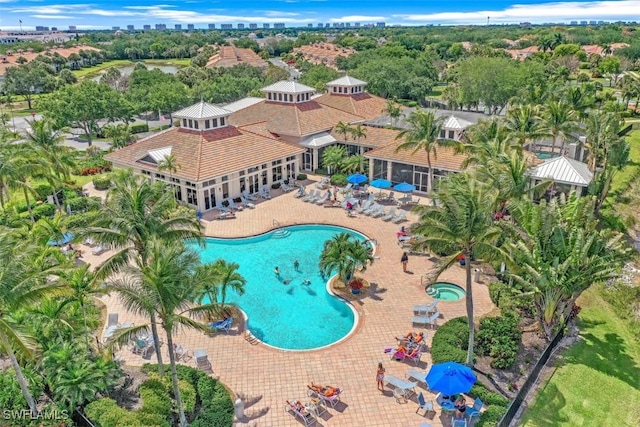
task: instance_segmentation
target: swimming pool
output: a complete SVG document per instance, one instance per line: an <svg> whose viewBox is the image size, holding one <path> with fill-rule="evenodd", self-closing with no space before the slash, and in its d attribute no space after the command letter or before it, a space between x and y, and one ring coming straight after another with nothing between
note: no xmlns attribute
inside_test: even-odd
<svg viewBox="0 0 640 427"><path fill-rule="evenodd" d="M326 287L327 280L322 278L318 266L319 257L325 241L343 231L365 241L365 236L343 227L321 225L300 225L282 228L254 237L235 239L206 238L206 248L191 245L195 250L200 252L202 261L208 264L220 258L239 264L239 272L246 278L245 293L241 296L232 290L228 291L226 301L235 303L248 315L248 328L253 335L268 345L286 350L308 350L326 346L345 338L354 327L356 315L352 307L342 300L328 294ZM280 280L275 276L274 269L277 265L280 271ZM300 264L297 272L293 266L296 259ZM309 285L303 284L306 279L311 280ZM288 285L282 283L291 280Z"/></svg>
<svg viewBox="0 0 640 427"><path fill-rule="evenodd" d="M455 284L447 282L437 282L432 285L427 287L426 291L428 295L436 299L443 301L457 301L465 297L466 291L461 287Z"/></svg>
<svg viewBox="0 0 640 427"><path fill-rule="evenodd" d="M545 160L557 157L558 155L557 153L553 153L545 151L538 151L534 152L539 159L541 160Z"/></svg>

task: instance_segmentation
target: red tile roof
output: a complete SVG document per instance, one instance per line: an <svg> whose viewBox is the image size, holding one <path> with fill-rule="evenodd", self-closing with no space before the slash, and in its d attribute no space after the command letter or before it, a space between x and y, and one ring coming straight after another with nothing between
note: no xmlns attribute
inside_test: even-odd
<svg viewBox="0 0 640 427"><path fill-rule="evenodd" d="M254 67L263 68L267 68L269 64L251 49L247 48L238 48L234 46L221 46L219 51L211 57L205 67L232 67L241 64L246 64Z"/></svg>
<svg viewBox="0 0 640 427"><path fill-rule="evenodd" d="M19 65L16 61L20 57L24 57L29 63L39 55L48 56L44 54L49 52L52 56L55 52L66 58L68 58L72 53L77 53L81 50L90 51L99 51L101 50L90 46L78 46L76 47L51 49L46 52L29 52L25 51L21 53L12 50L12 55L1 54L0 56L2 59L0 62L0 75L5 74L7 68Z"/></svg>
<svg viewBox="0 0 640 427"><path fill-rule="evenodd" d="M344 136L337 133L334 128L331 133L331 134L335 139L355 145L360 145L370 147L383 147L390 144L394 144L399 131L391 129L382 128L367 126L363 126L362 128L366 133L366 137L355 141L351 136L347 135L346 142Z"/></svg>
<svg viewBox="0 0 640 427"><path fill-rule="evenodd" d="M387 101L383 98L365 92L357 94L344 95L329 93L313 99L314 101L352 114L360 116L368 120L381 116L386 106Z"/></svg>
<svg viewBox="0 0 640 427"><path fill-rule="evenodd" d="M237 129L231 126L202 132L178 128L173 128L151 136L129 146L108 154L104 157L118 166L143 168L152 170L157 167L153 164L140 161L151 151L163 148L170 147L179 167L174 176L196 182L204 181L219 176L304 152L304 148L263 136L244 129Z"/></svg>

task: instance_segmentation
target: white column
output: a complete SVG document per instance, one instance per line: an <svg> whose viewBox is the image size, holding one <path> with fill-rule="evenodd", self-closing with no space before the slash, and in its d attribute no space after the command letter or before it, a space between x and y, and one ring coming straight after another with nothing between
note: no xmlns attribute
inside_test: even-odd
<svg viewBox="0 0 640 427"><path fill-rule="evenodd" d="M393 162L392 161L388 161L387 168L387 180L392 181L392 166Z"/></svg>

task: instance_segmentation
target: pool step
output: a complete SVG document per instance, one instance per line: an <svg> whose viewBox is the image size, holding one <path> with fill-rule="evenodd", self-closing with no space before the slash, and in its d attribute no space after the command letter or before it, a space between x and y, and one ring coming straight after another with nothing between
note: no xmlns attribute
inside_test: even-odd
<svg viewBox="0 0 640 427"><path fill-rule="evenodd" d="M285 238L291 235L291 232L288 230L279 229L281 230L277 230L272 234L272 238Z"/></svg>

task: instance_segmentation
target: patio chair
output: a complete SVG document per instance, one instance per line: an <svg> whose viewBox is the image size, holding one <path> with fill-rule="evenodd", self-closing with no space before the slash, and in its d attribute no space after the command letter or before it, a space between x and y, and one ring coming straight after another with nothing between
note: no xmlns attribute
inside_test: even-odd
<svg viewBox="0 0 640 427"><path fill-rule="evenodd" d="M456 418L452 417L451 421L452 423L452 427L467 427L467 419L465 418Z"/></svg>
<svg viewBox="0 0 640 427"><path fill-rule="evenodd" d="M363 205L359 207L355 210L358 213L362 213L370 207L373 202L368 200L366 201L365 201Z"/></svg>
<svg viewBox="0 0 640 427"><path fill-rule="evenodd" d="M324 204L328 199L329 201L329 193L327 192L322 196L314 201L314 203L320 205Z"/></svg>
<svg viewBox="0 0 640 427"><path fill-rule="evenodd" d="M271 197L268 188L265 186L264 186L260 188L259 192L259 196L264 199L271 199Z"/></svg>
<svg viewBox="0 0 640 427"><path fill-rule="evenodd" d="M345 187L341 189L341 193L344 194L350 193L353 187L353 185L352 183L348 183Z"/></svg>
<svg viewBox="0 0 640 427"><path fill-rule="evenodd" d="M434 312L439 300L435 299L429 304L425 305L416 305L413 307L413 311L415 316L426 316L430 313Z"/></svg>
<svg viewBox="0 0 640 427"><path fill-rule="evenodd" d="M211 363L208 359L205 349L199 349L194 351L194 356L197 369L207 372L213 372Z"/></svg>
<svg viewBox="0 0 640 427"><path fill-rule="evenodd" d="M329 178L325 178L327 177L323 178L322 179L322 180L315 185L317 189L323 190L327 188L330 184L330 182Z"/></svg>
<svg viewBox="0 0 640 427"><path fill-rule="evenodd" d="M85 239L83 243L84 244L92 248L96 245L96 243L94 239L90 237L86 239Z"/></svg>
<svg viewBox="0 0 640 427"><path fill-rule="evenodd" d="M107 328L110 327L119 325L119 314L117 313L109 313L108 316L107 324Z"/></svg>
<svg viewBox="0 0 640 427"><path fill-rule="evenodd" d="M395 217L396 213L396 207L392 207L389 212L389 213L381 217L382 220L384 221L388 221Z"/></svg>
<svg viewBox="0 0 640 427"><path fill-rule="evenodd" d="M428 317L414 316L412 319L412 323L415 324L421 324L426 325L424 326L430 325L434 327L437 326L437 319L439 318L440 314L437 310L434 314Z"/></svg>
<svg viewBox="0 0 640 427"><path fill-rule="evenodd" d="M316 423L316 418L313 417L312 413L303 406L300 401L295 401L292 404L290 401L286 401L284 410L296 418L300 418L306 427L315 423Z"/></svg>
<svg viewBox="0 0 640 427"><path fill-rule="evenodd" d="M421 353L421 346L412 348L412 350L407 350L407 353L392 351L391 359L394 360L401 360L399 361L408 360L413 362L417 365L420 361Z"/></svg>
<svg viewBox="0 0 640 427"><path fill-rule="evenodd" d="M243 210L243 207L241 206L236 205L236 204L233 198L229 198L228 201L229 207L234 210L240 211Z"/></svg>
<svg viewBox="0 0 640 427"><path fill-rule="evenodd" d="M396 217L391 220L393 223L397 223L395 224L408 220L406 219L407 211L402 210Z"/></svg>
<svg viewBox="0 0 640 427"><path fill-rule="evenodd" d="M250 201L256 201L258 198L254 195L249 193L248 190L244 190L242 194L244 197L246 199Z"/></svg>
<svg viewBox="0 0 640 427"><path fill-rule="evenodd" d="M473 406L469 407L468 405L467 408L465 412L468 417L469 415L469 418L478 417L482 408L484 405L481 399L477 398L476 398L473 404Z"/></svg>
<svg viewBox="0 0 640 427"><path fill-rule="evenodd" d="M183 348L182 346L174 344L174 353L175 357L178 361L182 361L181 360L186 362L192 358L191 352L188 350Z"/></svg>
<svg viewBox="0 0 640 427"><path fill-rule="evenodd" d="M210 326L213 331L224 331L228 333L233 322L233 317L229 317L227 318L213 323L212 322Z"/></svg>
<svg viewBox="0 0 640 427"><path fill-rule="evenodd" d="M220 200L216 200L216 208L220 210L222 212L230 212L231 210L231 209L223 205L221 201Z"/></svg>
<svg viewBox="0 0 640 427"><path fill-rule="evenodd" d="M298 190L294 195L295 198L301 198L307 196L308 194L306 191L306 190L305 186L301 186Z"/></svg>
<svg viewBox="0 0 640 427"><path fill-rule="evenodd" d="M387 201L396 202L395 196L394 196L395 194L392 190L387 197L386 199Z"/></svg>
<svg viewBox="0 0 640 427"><path fill-rule="evenodd" d="M253 209L255 208L255 204L254 204L249 201L243 196L241 196L240 199L244 206L249 207L247 208Z"/></svg>
<svg viewBox="0 0 640 427"><path fill-rule="evenodd" d="M332 408L340 402L340 396L344 389L338 388L336 393L330 396L327 396L314 390L310 389L306 393L311 397L315 397L321 400L324 404L332 407Z"/></svg>
<svg viewBox="0 0 640 427"><path fill-rule="evenodd" d="M98 245L93 248L91 253L96 256L100 255L107 251L107 249L106 247L102 245Z"/></svg>
<svg viewBox="0 0 640 427"><path fill-rule="evenodd" d="M372 218L376 218L385 216L385 215L389 212L384 210L386 210L384 206L382 206L375 212L374 212L370 215Z"/></svg>
<svg viewBox="0 0 640 427"><path fill-rule="evenodd" d="M381 207L382 206L375 202L373 202L368 209L366 209L362 212L366 215L370 215L374 212L380 209Z"/></svg>
<svg viewBox="0 0 640 427"><path fill-rule="evenodd" d="M426 401L424 397L422 392L420 392L417 397L419 406L416 412L417 414L420 410L424 410L425 412L422 416L426 416L427 413L432 412L435 414L434 404L430 401Z"/></svg>
<svg viewBox="0 0 640 427"><path fill-rule="evenodd" d="M426 377L428 373L428 372L414 368L410 368L405 374L405 378L409 380L414 379L412 380L416 380L422 385L429 389L428 383L426 381Z"/></svg>
<svg viewBox="0 0 640 427"><path fill-rule="evenodd" d="M390 385L397 389L401 389L403 397L408 399L410 396L414 394L414 389L418 384L415 382L411 382L402 380L392 375L385 375L384 379L385 383Z"/></svg>

